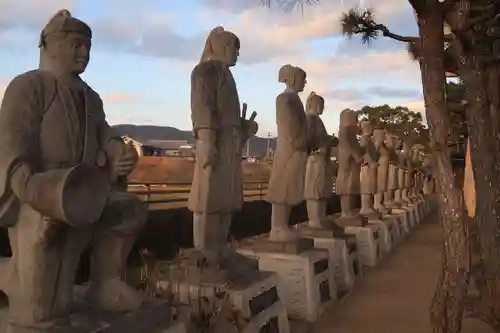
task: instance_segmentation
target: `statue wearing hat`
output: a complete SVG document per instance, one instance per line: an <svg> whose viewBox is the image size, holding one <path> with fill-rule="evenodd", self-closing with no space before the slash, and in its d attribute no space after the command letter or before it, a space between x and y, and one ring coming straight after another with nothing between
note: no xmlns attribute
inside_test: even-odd
<svg viewBox="0 0 500 333"><path fill-rule="evenodd" d="M13 327L28 327L34 330L50 327L53 319L70 313L73 299L73 285L81 253L89 244L92 252L90 286L85 297L93 307L104 310L125 311L139 309L144 299L123 281L126 260L136 236L147 218L147 210L143 203L134 196L118 189L116 185L132 171L137 161L137 155L133 147L126 145L120 137L114 137L105 119L102 99L80 77L87 67L91 45L91 30L87 24L71 16L67 10L61 10L51 19L40 35L40 67L13 78L6 90L0 112L0 226L9 228L9 236L13 255L0 268L0 289L9 296L9 324Z"/></svg>
<svg viewBox="0 0 500 333"><path fill-rule="evenodd" d="M233 212L242 210L243 199L242 149L249 138L257 133L258 125L254 120L256 112L246 119L246 103L241 109L237 88L230 68L236 64L239 55L240 41L237 36L221 27L216 27L209 33L200 62L193 70L191 76L191 116L196 146L196 161L191 190L187 206L193 213L193 237L195 250L201 251L203 256L212 257L212 263L216 265L222 260L238 257L237 252L230 249L228 239Z"/></svg>

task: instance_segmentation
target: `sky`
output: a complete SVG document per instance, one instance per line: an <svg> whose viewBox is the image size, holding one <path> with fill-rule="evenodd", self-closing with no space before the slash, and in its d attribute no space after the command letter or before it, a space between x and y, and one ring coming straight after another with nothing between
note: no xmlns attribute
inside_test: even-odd
<svg viewBox="0 0 500 333"><path fill-rule="evenodd" d="M303 68L307 73L307 88L300 96L304 101L312 90L325 98L324 122L329 132L337 132L340 111L346 108L357 109L364 105L402 105L421 113L424 108L418 64L410 59L404 44L381 38L369 45L362 45L358 38L348 39L341 34L340 19L341 13L355 6L374 8L377 20L387 26L394 32L406 35L416 35L417 28L411 7L406 0L322 0L320 5L306 8L303 13L296 11L286 13L280 8L262 8L258 0L67 0L0 0L0 99L8 84L15 76L38 66L38 36L48 20L60 9L68 9L73 15L89 24L94 32L90 66L81 77L102 96L108 123L170 126L185 130L191 129L189 97L190 91L190 73L199 60L208 32L219 25L238 35L241 41L240 60L232 70L239 91L240 101L248 104L249 114L256 110L260 136L276 133L275 112L275 98L285 88L278 80L278 71L283 64L290 64Z"/></svg>

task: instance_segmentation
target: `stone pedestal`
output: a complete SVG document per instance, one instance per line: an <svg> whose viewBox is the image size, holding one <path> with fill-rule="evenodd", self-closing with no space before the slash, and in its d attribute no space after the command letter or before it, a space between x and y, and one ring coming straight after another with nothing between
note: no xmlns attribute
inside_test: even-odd
<svg viewBox="0 0 500 333"><path fill-rule="evenodd" d="M205 308L209 307L212 311L217 312L224 306L229 306L246 322L243 332L256 333L261 329L269 326L276 327L276 332L283 333L289 333L289 326L285 306L283 302L283 292L277 275L271 272L262 272L258 270L259 264L257 260L242 255L235 251L228 251L223 255L215 259L211 257L209 252L192 249L181 251L176 260L157 263L155 271L157 285L160 289L167 290L178 298L179 302L190 305L193 313L199 312L201 302L206 302Z"/></svg>
<svg viewBox="0 0 500 333"><path fill-rule="evenodd" d="M296 226L296 230L301 236L313 239L315 248L328 250L330 259L329 263L330 271L335 281L337 292L337 299L341 299L347 295L353 287L356 276L362 273L362 266L359 259L355 235L348 235L344 233L343 228L341 233L326 229L317 229L309 227L303 223Z"/></svg>
<svg viewBox="0 0 500 333"><path fill-rule="evenodd" d="M391 240L391 250L393 250L400 242L402 238L403 221L402 223L401 218L393 215L388 214L383 216L383 220L389 228L389 233Z"/></svg>
<svg viewBox="0 0 500 333"><path fill-rule="evenodd" d="M381 242L382 240L378 226L373 224L369 224L364 227L346 227L345 232L356 236L357 245L359 252L361 262L365 266L373 267L377 265L379 260L382 255L382 247Z"/></svg>
<svg viewBox="0 0 500 333"><path fill-rule="evenodd" d="M402 238L408 236L411 230L411 228L410 227L412 223L411 219L413 219L413 214L411 209L407 207L399 209L393 209L391 215L398 217L401 224L400 226L401 236Z"/></svg>
<svg viewBox="0 0 500 333"><path fill-rule="evenodd" d="M263 271L270 271L274 272L278 275L283 291L283 299L289 316L296 319L306 320L312 322L317 320L327 306L333 302L336 298L336 289L335 282L329 271L329 256L328 251L314 249L299 253L294 253L262 251L240 247L238 252L248 257L257 259L259 263L259 269Z"/></svg>
<svg viewBox="0 0 500 333"><path fill-rule="evenodd" d="M368 218L364 216L358 214L358 215L350 217L340 216L336 215L334 218L334 222L337 226L345 228L346 227L362 227L366 226L368 222Z"/></svg>
<svg viewBox="0 0 500 333"><path fill-rule="evenodd" d="M381 256L386 253L390 253L392 248L392 236L390 230L391 225L392 227L392 223L388 221L390 220L384 220L381 216L380 219L374 220L369 220L368 223L374 225L378 226L380 235Z"/></svg>
<svg viewBox="0 0 500 333"><path fill-rule="evenodd" d="M233 281L223 286L209 283L196 285L190 284L184 281L176 281L174 282L162 279L157 283L161 288L171 290L180 297L179 301L185 304L189 304L193 307L197 307L195 304L204 302L204 299L210 300L218 300L212 305L213 311L220 311L225 300L234 311L234 314L242 319L246 324L241 332L250 333L258 333L270 328L271 332L285 333L289 333L290 329L286 309L284 303L282 302L283 292L277 275L271 272L259 272L254 275L246 279L242 280Z"/></svg>
<svg viewBox="0 0 500 333"><path fill-rule="evenodd" d="M157 331L167 333L186 333L185 326L182 322L174 322L172 316L172 306L166 302L155 299L148 300L139 310L126 313L119 313L96 310L92 308L82 299L87 287L75 286L75 307L71 314L54 321L52 327L28 328L8 325L5 321L7 308L0 308L0 318L4 319L0 324L0 333L87 333L91 332L108 333L120 333L124 332L137 333L156 333Z"/></svg>

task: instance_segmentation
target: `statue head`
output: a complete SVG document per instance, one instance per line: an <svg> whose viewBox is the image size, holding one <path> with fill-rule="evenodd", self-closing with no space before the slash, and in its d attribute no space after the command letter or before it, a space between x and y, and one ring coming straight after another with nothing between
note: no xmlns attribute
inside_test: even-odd
<svg viewBox="0 0 500 333"><path fill-rule="evenodd" d="M218 26L211 31L208 36L204 47L200 62L211 60L215 60L220 61L230 67L235 65L239 56L240 44L239 38L233 33L225 30L222 26Z"/></svg>
<svg viewBox="0 0 500 333"><path fill-rule="evenodd" d="M358 122L358 118L357 112L354 111L350 109L344 109L340 114L340 119L339 130L341 129L345 129L355 134L359 133Z"/></svg>
<svg viewBox="0 0 500 333"><path fill-rule="evenodd" d="M318 95L314 92L311 92L307 99L306 104L306 111L315 114L320 115L323 113L324 109L324 99L322 96Z"/></svg>
<svg viewBox="0 0 500 333"><path fill-rule="evenodd" d="M372 136L374 129L375 126L374 126L373 122L367 119L360 121L360 127L362 135L371 136Z"/></svg>
<svg viewBox="0 0 500 333"><path fill-rule="evenodd" d="M302 68L294 66L288 64L281 67L279 71L279 75L278 79L280 83L285 83L288 88L297 93L303 91L307 82L306 77L306 72Z"/></svg>
<svg viewBox="0 0 500 333"><path fill-rule="evenodd" d="M71 16L69 10L60 10L54 15L41 32L39 41L40 55L40 68L55 71L59 74L68 75L78 75L84 72L89 62L90 58L91 43L92 33L90 27L82 21Z"/></svg>
<svg viewBox="0 0 500 333"><path fill-rule="evenodd" d="M396 147L395 136L388 132L385 132L385 143L387 147L392 149L396 149Z"/></svg>
<svg viewBox="0 0 500 333"><path fill-rule="evenodd" d="M403 149L402 143L402 139L396 135L393 135L394 139L394 145L395 143L394 147L396 150L400 150Z"/></svg>
<svg viewBox="0 0 500 333"><path fill-rule="evenodd" d="M386 134L385 130L384 129L380 127L376 127L373 131L373 139L376 146L378 146L385 142Z"/></svg>

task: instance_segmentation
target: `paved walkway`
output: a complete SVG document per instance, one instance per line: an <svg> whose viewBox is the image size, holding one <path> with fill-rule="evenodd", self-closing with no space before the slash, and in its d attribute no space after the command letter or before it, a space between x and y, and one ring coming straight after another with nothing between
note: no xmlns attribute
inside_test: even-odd
<svg viewBox="0 0 500 333"><path fill-rule="evenodd" d="M310 332L315 333L430 333L430 328L428 311L436 285L441 262L441 231L438 223L434 221L419 225L404 242L377 267L367 272L364 277L357 282L354 290L344 303L335 305L333 309L328 309ZM465 319L464 324L464 333L493 333L480 322L474 319Z"/></svg>

